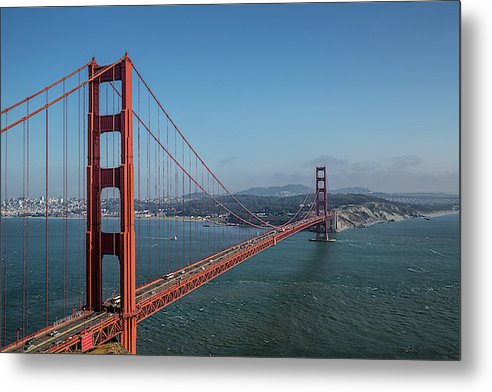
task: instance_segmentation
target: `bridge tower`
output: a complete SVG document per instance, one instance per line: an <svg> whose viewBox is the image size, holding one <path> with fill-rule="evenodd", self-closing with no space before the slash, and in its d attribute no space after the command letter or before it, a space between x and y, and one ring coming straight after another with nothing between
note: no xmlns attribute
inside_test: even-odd
<svg viewBox="0 0 492 392"><path fill-rule="evenodd" d="M135 260L134 203L134 177L132 135L132 66L129 58L127 54L122 61L89 83L88 145L87 188L86 274L86 306L88 310L98 311L102 310L102 264L104 255L114 255L118 257L120 269L120 288L121 304L120 309L123 327L121 343L131 353L136 354L136 283ZM112 233L102 231L101 201L101 191L109 186L119 189L121 210L120 221L120 232ZM103 132L120 132L121 150L121 166L112 168L101 168L100 139ZM121 80L122 103L121 112L116 114L100 115L100 84ZM94 58L88 68L89 78L104 70L105 66L99 66Z"/></svg>
<svg viewBox="0 0 492 392"><path fill-rule="evenodd" d="M328 232L328 214L327 191L326 166L316 166L316 174L315 178L316 182L316 194L317 194L315 202L316 212L317 216L323 216L326 218L322 222L315 226L316 237L315 237L314 241L329 241Z"/></svg>

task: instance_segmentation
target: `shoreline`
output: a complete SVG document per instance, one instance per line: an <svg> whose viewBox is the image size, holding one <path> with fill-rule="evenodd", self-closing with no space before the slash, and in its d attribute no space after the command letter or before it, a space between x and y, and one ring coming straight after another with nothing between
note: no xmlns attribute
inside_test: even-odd
<svg viewBox="0 0 492 392"><path fill-rule="evenodd" d="M140 216L136 216L134 220L135 224L140 220L156 220L186 222L196 222L200 223L208 224L212 227L217 226L242 226L237 224L229 224L217 222L213 220L204 218L188 217L172 217ZM68 216L48 216L48 220L75 220L86 219L86 215L72 215ZM25 218L32 219L45 220L47 216L2 216L1 219L21 219ZM107 216L103 215L102 218L103 221L109 219L119 220L121 218L118 216Z"/></svg>
<svg viewBox="0 0 492 392"><path fill-rule="evenodd" d="M389 223L399 222L411 219L430 219L438 217L453 215L459 214L460 210L443 210L441 211L437 211L424 214L421 214L421 216L413 216L405 217L401 216L401 219L385 220L380 220L368 223L364 223L364 224L360 226L354 225L349 227L345 227L336 231L335 233L339 233L351 229L360 229L367 228L376 224Z"/></svg>
<svg viewBox="0 0 492 392"><path fill-rule="evenodd" d="M422 214L424 215L421 217L427 218L431 218L443 216L459 214L460 211L458 210L446 210L442 211L437 211L426 214Z"/></svg>
<svg viewBox="0 0 492 392"><path fill-rule="evenodd" d="M436 211L419 215L421 216L407 216L409 217L399 216L395 219L384 219L371 222L363 223L360 225L353 225L344 227L336 230L336 234L347 230L356 228L360 229L363 228L367 228L376 224L397 222L410 219L420 219L418 218L429 219L445 216L459 214L460 210L443 210L441 211ZM210 224L210 226L231 226L240 227L241 225L233 224L235 225L229 225L222 223L215 222L212 220L204 218L192 217L167 217L163 216L159 217L151 216L137 216L134 221L143 220L161 220L201 222L205 224ZM48 216L48 219L85 219L87 215L72 215L67 217L61 216ZM46 219L46 216L3 216L2 219L20 219L24 218L35 219ZM102 219L119 219L119 217L111 216L103 216Z"/></svg>

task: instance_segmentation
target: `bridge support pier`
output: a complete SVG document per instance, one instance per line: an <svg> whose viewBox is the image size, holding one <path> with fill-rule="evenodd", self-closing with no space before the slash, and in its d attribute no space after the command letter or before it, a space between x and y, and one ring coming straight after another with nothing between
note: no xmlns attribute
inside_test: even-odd
<svg viewBox="0 0 492 392"><path fill-rule="evenodd" d="M88 159L87 176L87 222L86 245L86 306L89 310L98 311L102 310L102 264L104 255L115 255L119 258L120 274L121 315L123 322L123 332L121 336L121 344L131 353L136 354L136 282L135 259L134 204L134 182L132 120L132 64L127 54L123 60L89 83ZM102 232L101 196L102 188L113 187L120 189L120 233ZM100 147L100 139L103 132L120 132L121 148L121 166L112 168L101 168ZM122 109L120 113L114 114L100 115L99 91L102 83L112 82L121 80ZM106 67L97 65L95 58L89 66L89 78L100 72Z"/></svg>
<svg viewBox="0 0 492 392"><path fill-rule="evenodd" d="M315 226L316 237L309 241L326 242L335 242L335 239L330 239L328 233L328 232L333 230L333 223L332 218L328 216L327 190L326 167L324 166L317 166L315 179L316 181L316 212L317 216L324 216L325 218L322 222ZM336 227L336 219L335 221L335 229Z"/></svg>

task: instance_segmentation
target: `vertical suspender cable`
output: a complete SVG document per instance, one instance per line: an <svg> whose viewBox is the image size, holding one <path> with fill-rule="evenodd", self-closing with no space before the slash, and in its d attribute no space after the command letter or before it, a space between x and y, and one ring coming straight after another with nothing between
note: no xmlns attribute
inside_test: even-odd
<svg viewBox="0 0 492 392"><path fill-rule="evenodd" d="M6 292L5 283L5 274L6 256L3 252L4 250L2 240L3 242L3 232L4 226L3 213L2 192L2 152L3 154L2 145L2 138L0 134L0 262L2 291L0 311L3 317L5 308L4 304L5 292ZM0 334L0 347L2 347L7 343L4 343L3 335ZM3 326L6 322L5 318L2 317L2 323L0 327L3 331ZM0 118L0 128L1 126L1 116Z"/></svg>
<svg viewBox="0 0 492 392"><path fill-rule="evenodd" d="M224 227L223 223L220 219L221 211L221 209L218 203L217 204L217 218L220 225L219 230L221 229L221 230L223 234ZM218 248L221 249L222 247L222 242L223 238L220 234L220 230L217 235L218 239ZM217 183L217 197L219 201L220 199L220 191L218 181Z"/></svg>
<svg viewBox="0 0 492 392"><path fill-rule="evenodd" d="M45 326L48 326L49 322L49 229L48 225L49 203L49 119L48 108L46 108L45 115ZM48 89L46 92L46 103L48 103Z"/></svg>
<svg viewBox="0 0 492 392"><path fill-rule="evenodd" d="M138 241L137 250L138 272L141 278L142 265L141 252L141 196L141 161L140 156L141 152L140 133L140 122L137 122L137 159L138 163L137 182L138 213L137 217L138 217L137 223ZM140 114L140 78L138 78L137 81L138 86L137 91L137 105L139 116Z"/></svg>
<svg viewBox="0 0 492 392"><path fill-rule="evenodd" d="M3 325L6 325L6 320L4 316L6 307L5 304L5 296L6 292L5 279L6 270L7 256L4 252L3 242L4 221L3 217L4 213L3 214L4 205L7 206L6 199L2 204L2 167L3 169L2 162L3 151L2 148L2 137L0 134L0 260L2 292L0 311L2 315L2 325L1 323L0 328L3 332ZM1 332L0 335L0 347L6 346L6 340ZM0 128L1 126L1 116L0 118Z"/></svg>
<svg viewBox="0 0 492 392"><path fill-rule="evenodd" d="M191 264L194 260L193 256L192 233L192 221L191 217L193 214L193 200L195 196L192 194L191 183L192 185L191 178L190 176L189 178L189 192L190 196L189 207L190 212L189 213L189 236L190 242L189 244L190 248L189 252L190 256L189 262L187 263ZM190 168L190 173L192 172L192 168L191 151L190 152L189 162Z"/></svg>
<svg viewBox="0 0 492 392"><path fill-rule="evenodd" d="M182 265L184 266L186 263L186 245L185 228L185 224L184 211L185 207L184 203L185 187L185 175L183 170L182 172L182 184L181 182L182 188L182 192L181 196L182 204L182 209L181 213L182 217L182 226L183 244ZM184 151L184 142L182 142L182 160L183 168L185 164Z"/></svg>
<svg viewBox="0 0 492 392"><path fill-rule="evenodd" d="M215 248L217 252L219 249L219 231L220 229L219 224L219 220L218 216L219 214L218 207L218 203L214 201L214 213L216 221L216 226L214 231L215 237ZM213 194L218 201L219 197L218 192L216 194L216 189L215 184L216 186L216 182L214 179L213 184Z"/></svg>
<svg viewBox="0 0 492 392"><path fill-rule="evenodd" d="M25 301L26 296L25 293L25 273L26 265L26 236L25 225L27 212L26 209L26 196L25 192L26 174L26 136L25 121L23 121L23 143L22 147L23 151L23 188L22 186L23 199L22 203L23 209L23 216L22 220L23 226L23 231L22 268L22 331L22 335L25 336L25 306L26 308Z"/></svg>
<svg viewBox="0 0 492 392"><path fill-rule="evenodd" d="M172 235L170 215L171 209L171 187L170 170L169 172L170 164L170 159L166 154L166 169L167 201L166 206L167 204L167 214L166 212L167 221L168 235L170 239ZM171 243L168 243L167 246L168 250L167 254L168 262L167 261L168 267L168 274L171 270ZM169 121L167 118L166 125L166 146L169 150Z"/></svg>
<svg viewBox="0 0 492 392"><path fill-rule="evenodd" d="M62 125L61 129L62 133L62 203L64 211L64 215L66 215L66 211L65 204L66 203L65 196L66 183L65 170L65 158L66 152L65 145L66 147L65 138L66 134L65 133L65 98L63 98L62 103ZM66 308L66 299L65 301L66 293L66 266L64 261L66 252L66 246L64 224L65 222L63 221L63 257L64 275L63 273L64 291L64 316L67 313ZM65 81L63 81L63 93L65 93Z"/></svg>
<svg viewBox="0 0 492 392"><path fill-rule="evenodd" d="M95 122L95 113L96 115L94 95L96 82L94 81L88 88L88 108L87 127L88 131L87 140L87 159L88 165L92 166L90 170L90 178L88 177L86 182L87 188L86 204L87 214L87 218L93 212L88 209L88 202L95 199L94 189L91 183L94 176L95 171L94 148ZM94 295L90 293L91 287L86 287L86 298ZM94 208L93 201L91 203L90 209ZM94 271L92 265L90 267L94 275ZM93 71L90 72L92 75ZM90 112L90 118L89 115L89 110Z"/></svg>
<svg viewBox="0 0 492 392"><path fill-rule="evenodd" d="M219 223L220 225L219 218L219 207L217 202L215 202L214 211L215 209L216 223L216 230L214 230L216 242L216 250L218 251L220 247L219 245L220 241L219 237L219 233L218 231L220 230ZM215 184L218 182L214 181L214 191L215 197L218 201L219 197L218 190L218 183L217 186L217 193L215 193Z"/></svg>
<svg viewBox="0 0 492 392"><path fill-rule="evenodd" d="M182 236L179 232L178 225L178 220L177 211L179 207L178 198L178 169L176 165L174 165L174 173L175 185L174 187L175 199L174 203L175 207L175 220L174 222L176 235ZM179 263L178 259L179 255L178 243L179 241L174 241L176 242L174 259L175 263L175 269L179 268ZM177 135L175 131L174 135L175 155L173 156L177 157ZM180 238L180 242L183 241L183 238Z"/></svg>
<svg viewBox="0 0 492 392"><path fill-rule="evenodd" d="M27 218L26 223L27 234L26 235L26 251L27 255L26 262L26 307L27 305L26 312L26 334L30 333L29 332L29 218ZM27 172L26 191L27 198L28 202L27 207L29 210L29 166L30 168L29 161L29 154L30 150L29 141L29 120L28 118L26 123L27 129L27 147L26 145L27 151L27 157L26 161L27 165L26 172ZM27 112L29 115L29 99L27 102Z"/></svg>
<svg viewBox="0 0 492 392"><path fill-rule="evenodd" d="M83 149L82 156L83 162L85 161L86 153L86 140L87 136L84 131L87 129L86 124L87 115L86 110L86 104L87 96L86 92L87 88L87 84L83 89L82 110L82 126L83 134L82 138L83 142L82 149ZM87 212L86 187L86 177L85 173L82 177L82 189L84 190L83 195L83 204L85 207ZM82 286L81 291L81 297L84 298L85 294L84 285L80 285ZM82 165L83 167L86 165Z"/></svg>
<svg viewBox="0 0 492 392"><path fill-rule="evenodd" d="M26 220L26 335L29 331L29 216ZM30 166L30 121L31 120L27 119L26 124L26 187L26 192L27 202L26 206L28 209L27 211L29 215L30 202L29 198ZM30 109L30 100L28 100L26 104L27 106L27 110L28 116Z"/></svg>
<svg viewBox="0 0 492 392"><path fill-rule="evenodd" d="M5 265L5 294L3 300L4 305L3 309L4 313L4 319L5 321L3 326L4 330L3 332L4 338L4 342L8 341L7 340L7 294L8 296L7 287L8 281L7 270L7 266ZM8 135L6 132L5 137L5 201L9 200L8 199L8 187L9 183L8 180L9 166L8 155L9 151L8 142ZM5 244L4 248L5 252L5 263L7 265L8 255L7 248L9 243L8 238L8 230L9 229L5 228ZM9 125L8 124L8 113L5 114L5 126Z"/></svg>
<svg viewBox="0 0 492 392"><path fill-rule="evenodd" d="M67 168L68 162L68 117L68 97L63 98L63 168L64 208L65 217L64 222L64 292L65 296L64 301L64 314L68 315L68 172ZM65 94L65 80L63 83L63 91Z"/></svg>
<svg viewBox="0 0 492 392"><path fill-rule="evenodd" d="M222 231L221 241L223 242L225 238L225 219L224 217L221 221ZM224 203L227 202L227 199L223 198ZM220 197L220 190L218 188L219 195L219 199ZM224 212L225 214L225 211Z"/></svg>
<svg viewBox="0 0 492 392"><path fill-rule="evenodd" d="M147 131L146 159L147 166L146 179L146 190L147 206L146 210L148 211L147 224L148 260L147 279L150 280L152 275L151 266L151 245L150 222L150 199L151 201L150 192L150 135ZM150 129L150 94L149 92L148 107L149 127Z"/></svg>
<svg viewBox="0 0 492 392"><path fill-rule="evenodd" d="M106 228L107 232L111 232L113 230L110 218L111 208L111 200L110 195L107 190L105 193L106 214L105 218L106 224ZM113 133L106 132L105 143L106 151L105 156L106 154L106 163L105 168L109 168L109 138L113 136ZM104 115L108 115L109 113L108 101L109 91L109 84L105 83L106 90L105 93L105 111ZM111 283L111 277L109 277L108 282L109 282L108 287ZM106 298L105 294L103 292L103 298ZM103 272L103 283L104 281L104 270ZM101 135L102 137L102 130L100 129ZM102 200L102 193L101 198ZM104 282L103 287L104 289Z"/></svg>
<svg viewBox="0 0 492 392"><path fill-rule="evenodd" d="M197 243L196 250L196 254L195 259L201 259L198 244L202 245L201 244L201 240L198 237L198 233L199 229L198 225L201 223L197 219L194 226L195 236L194 234L195 240L195 241L199 241ZM198 207L196 213L197 216L200 211L201 213L200 204L200 199L198 187L194 184L194 191L196 199L196 203ZM198 177L198 162L196 156L195 157L195 173L197 179Z"/></svg>
<svg viewBox="0 0 492 392"><path fill-rule="evenodd" d="M2 286L2 295L0 299L1 302L0 307L0 312L3 317L5 307L4 306L4 298L6 290L5 285L5 275L6 255L4 255L3 250L4 250L2 240L3 242L3 228L4 230L3 209L4 205L2 202L2 152L3 154L2 145L2 138L0 134L0 274L0 278ZM4 335L0 334L0 347L3 347L6 343L4 344L3 336ZM5 318L1 317L2 323L0 325L0 329L4 329L2 327L6 322ZM1 116L0 118L0 128L1 126Z"/></svg>
<svg viewBox="0 0 492 392"><path fill-rule="evenodd" d="M82 91L78 90L78 139L77 143L78 147L78 166L77 199L77 203L80 203L81 197L81 92ZM78 305L79 310L81 306L81 264L82 242L82 220L79 215L78 222L78 241L77 264L77 283ZM78 84L80 84L80 70L78 76Z"/></svg>
<svg viewBox="0 0 492 392"><path fill-rule="evenodd" d="M171 264L169 252L171 248L171 243L169 242L171 239L171 232L169 216L170 206L170 193L169 189L170 185L169 172L169 157L164 153L164 163L166 175L166 179L164 181L164 204L166 213L167 231L166 235L169 239L166 243L166 248L163 256L167 258L167 273L171 272ZM169 148L169 120L166 121L166 148L170 149Z"/></svg>
<svg viewBox="0 0 492 392"><path fill-rule="evenodd" d="M97 114L98 118L98 122L97 137L100 144L101 136L102 123L101 114L101 107L100 103L101 99L100 97L101 90L100 85L101 87L101 78L99 75L97 84L98 88L98 101L95 106L99 109ZM102 203L102 174L101 165L102 161L100 155L100 145L99 147L98 170L99 175L98 187L97 191L99 196L99 203ZM102 272L102 266L104 261L104 257L102 253L102 236L100 233L99 238L99 245L98 249L100 254L97 256L100 258L99 263L102 263L99 267ZM100 282L101 288L98 287L97 289L102 291L102 287L104 287L103 282L103 274L101 271L100 276ZM101 225L102 223L102 216L101 219Z"/></svg>
<svg viewBox="0 0 492 392"><path fill-rule="evenodd" d="M107 231L110 232L113 230L110 218L111 210L111 200L110 195L108 190L105 193L106 214L105 218ZM106 132L105 143L106 151L105 156L106 154L106 163L105 168L109 168L109 138L113 136L113 133ZM109 105L108 101L109 93L109 84L105 83L106 90L105 93L105 111L104 115L109 115ZM111 276L108 280L108 287L111 283ZM102 137L102 131L100 128L100 134ZM103 272L103 283L104 281L104 270ZM102 192L101 194L101 200L102 198ZM106 299L106 296L102 297ZM103 287L104 289L104 282Z"/></svg>
<svg viewBox="0 0 492 392"><path fill-rule="evenodd" d="M160 167L161 169L161 163L160 159L161 155L161 149L158 149L158 146L156 142L155 147L155 160L157 163L157 173L156 190L156 194L158 206L156 215L158 220L157 249L157 256L159 275L163 269L161 266L160 252L161 236L161 218L160 214L161 204L161 172ZM160 126L159 111L157 108L157 115L158 137L160 141Z"/></svg>
<svg viewBox="0 0 492 392"><path fill-rule="evenodd" d="M213 198L211 201L211 208L212 210L211 215L213 219L212 222L214 223L212 227L213 227L213 251L215 254L216 248L216 226L215 207L215 202L216 201L212 200L216 198L215 191L214 181L212 178L212 193L211 193Z"/></svg>
<svg viewBox="0 0 492 392"><path fill-rule="evenodd" d="M204 238L203 231L203 225L200 225L200 232L201 230L200 237L200 258L204 258L203 245ZM200 190L200 203L202 214L203 212L206 216L206 212L205 207L203 202L204 198L204 192ZM201 183L204 184L204 174L203 165L199 165L201 166Z"/></svg>
<svg viewBox="0 0 492 392"><path fill-rule="evenodd" d="M115 168L116 163L115 162L115 145L114 138L116 134L115 129L115 92L112 88L112 128L113 132L111 133L112 147L112 168ZM113 258L113 291L116 292L117 284L116 275L116 271L119 264L114 256ZM116 201L115 200L115 187L112 187L112 202ZM112 82L114 85L115 75L115 71L113 67L112 72ZM113 169L112 174L112 183L115 184L115 172ZM113 236L113 249L117 248L116 247L116 243L115 236ZM121 209L121 198L120 196L120 211ZM118 215L121 215L119 211L118 210ZM119 216L120 221L121 223L121 216ZM116 228L119 230L122 228Z"/></svg>
<svg viewBox="0 0 492 392"><path fill-rule="evenodd" d="M116 163L120 165L121 166L123 162L122 157L122 152L121 148L122 144L122 135L120 131L120 138L119 142L116 143ZM122 107L122 101L118 98L116 98L116 102L117 110L118 113L121 113ZM122 218L121 213L122 200L121 199L121 193L120 196L120 223ZM114 260L117 264L117 271L119 271L119 260ZM119 287L120 292L121 294L122 289L123 288ZM119 279L118 281L118 286L119 284ZM132 131L132 135L133 137L133 133Z"/></svg>
<svg viewBox="0 0 492 392"><path fill-rule="evenodd" d="M4 247L3 247L5 256L4 263L3 285L4 289L3 304L3 318L4 322L3 329L3 333L4 343L8 342L7 341L7 294L8 296L7 287L8 281L7 270L8 254L7 250L8 244L8 228L6 224L3 230L4 240ZM4 184L5 196L5 202L8 206L8 133L5 133L5 162L4 166L5 176ZM8 113L5 114L6 122L6 127L8 124Z"/></svg>
<svg viewBox="0 0 492 392"><path fill-rule="evenodd" d="M62 125L61 129L62 135L62 202L64 213L66 216L65 205L66 202L65 197L66 182L65 171L65 158L66 152L65 145L66 147L65 138L65 98L63 98L62 103ZM64 289L64 315L66 315L66 299L65 301L66 293L66 266L64 261L66 252L66 246L64 225L64 221L62 221L63 229L63 265L64 271L63 275ZM63 93L65 93L65 81L63 81Z"/></svg>

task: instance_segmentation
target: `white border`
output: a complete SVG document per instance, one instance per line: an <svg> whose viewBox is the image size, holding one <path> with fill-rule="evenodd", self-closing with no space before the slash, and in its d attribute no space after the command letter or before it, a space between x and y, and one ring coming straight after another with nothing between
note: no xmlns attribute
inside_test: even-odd
<svg viewBox="0 0 492 392"><path fill-rule="evenodd" d="M270 359L231 358L137 357L105 357L58 355L44 356L0 355L0 380L3 390L51 391L56 390L84 391L122 388L144 391L158 390L237 391L272 390L292 391L317 390L380 391L473 391L489 390L492 385L490 353L492 353L491 340L490 294L492 261L488 247L492 221L490 203L492 192L490 184L491 153L490 94L492 66L491 62L492 24L489 19L491 0L462 0L462 129L461 133L462 225L462 362L454 362ZM198 4L206 2L194 1L43 1L3 0L1 6L36 6L162 4L174 3L185 4ZM241 1L241 3L258 3L258 1ZM212 3L231 3L217 0Z"/></svg>

